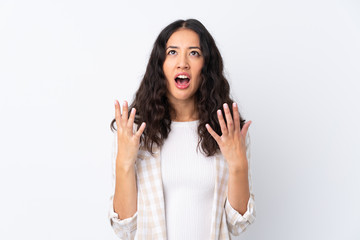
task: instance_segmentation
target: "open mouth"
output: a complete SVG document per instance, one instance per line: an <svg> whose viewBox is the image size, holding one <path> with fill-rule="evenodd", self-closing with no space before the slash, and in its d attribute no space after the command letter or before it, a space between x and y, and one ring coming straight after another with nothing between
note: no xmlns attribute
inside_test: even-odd
<svg viewBox="0 0 360 240"><path fill-rule="evenodd" d="M190 76L187 74L178 74L175 78L176 86L181 89L187 88L189 86L190 82Z"/></svg>

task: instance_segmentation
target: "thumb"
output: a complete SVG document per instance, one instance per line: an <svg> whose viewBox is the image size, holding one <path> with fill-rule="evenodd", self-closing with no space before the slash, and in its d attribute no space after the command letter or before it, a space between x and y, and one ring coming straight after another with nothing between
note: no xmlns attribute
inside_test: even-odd
<svg viewBox="0 0 360 240"><path fill-rule="evenodd" d="M248 131L249 127L252 122L253 121L249 121L244 124L246 125L244 125L242 130L241 131L242 134L245 138Z"/></svg>

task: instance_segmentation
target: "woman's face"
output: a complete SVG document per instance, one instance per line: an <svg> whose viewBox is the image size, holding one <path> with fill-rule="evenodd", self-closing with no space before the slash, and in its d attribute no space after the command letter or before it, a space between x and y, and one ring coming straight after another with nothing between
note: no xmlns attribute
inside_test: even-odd
<svg viewBox="0 0 360 240"><path fill-rule="evenodd" d="M204 61L200 47L199 35L193 31L182 27L171 35L166 45L166 57L163 65L163 69L167 82L167 86L168 92L167 96L171 104L186 103L193 103L195 94L199 87L201 82L201 71Z"/></svg>

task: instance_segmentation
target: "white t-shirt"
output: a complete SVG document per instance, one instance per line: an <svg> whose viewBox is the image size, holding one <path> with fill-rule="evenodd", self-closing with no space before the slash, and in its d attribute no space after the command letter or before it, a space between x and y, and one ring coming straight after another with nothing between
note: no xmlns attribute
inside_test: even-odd
<svg viewBox="0 0 360 240"><path fill-rule="evenodd" d="M198 136L197 129L199 120L187 122L171 122L171 130L161 149L161 170L164 194L166 223L168 240L189 240L210 239L210 230L211 216L216 174L214 157L206 157L199 149L197 152Z"/></svg>

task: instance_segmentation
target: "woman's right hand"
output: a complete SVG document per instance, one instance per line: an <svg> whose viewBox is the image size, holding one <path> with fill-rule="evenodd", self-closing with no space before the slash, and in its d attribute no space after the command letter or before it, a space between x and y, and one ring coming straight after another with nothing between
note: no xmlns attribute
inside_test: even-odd
<svg viewBox="0 0 360 240"><path fill-rule="evenodd" d="M117 136L118 148L116 162L116 168L128 168L134 166L139 148L140 138L145 128L145 122L142 123L140 127L136 133L133 132L133 127L135 116L136 110L137 109L133 108L128 119L128 102L124 101L122 110L122 114L121 114L119 101L115 100L115 116L117 128Z"/></svg>

